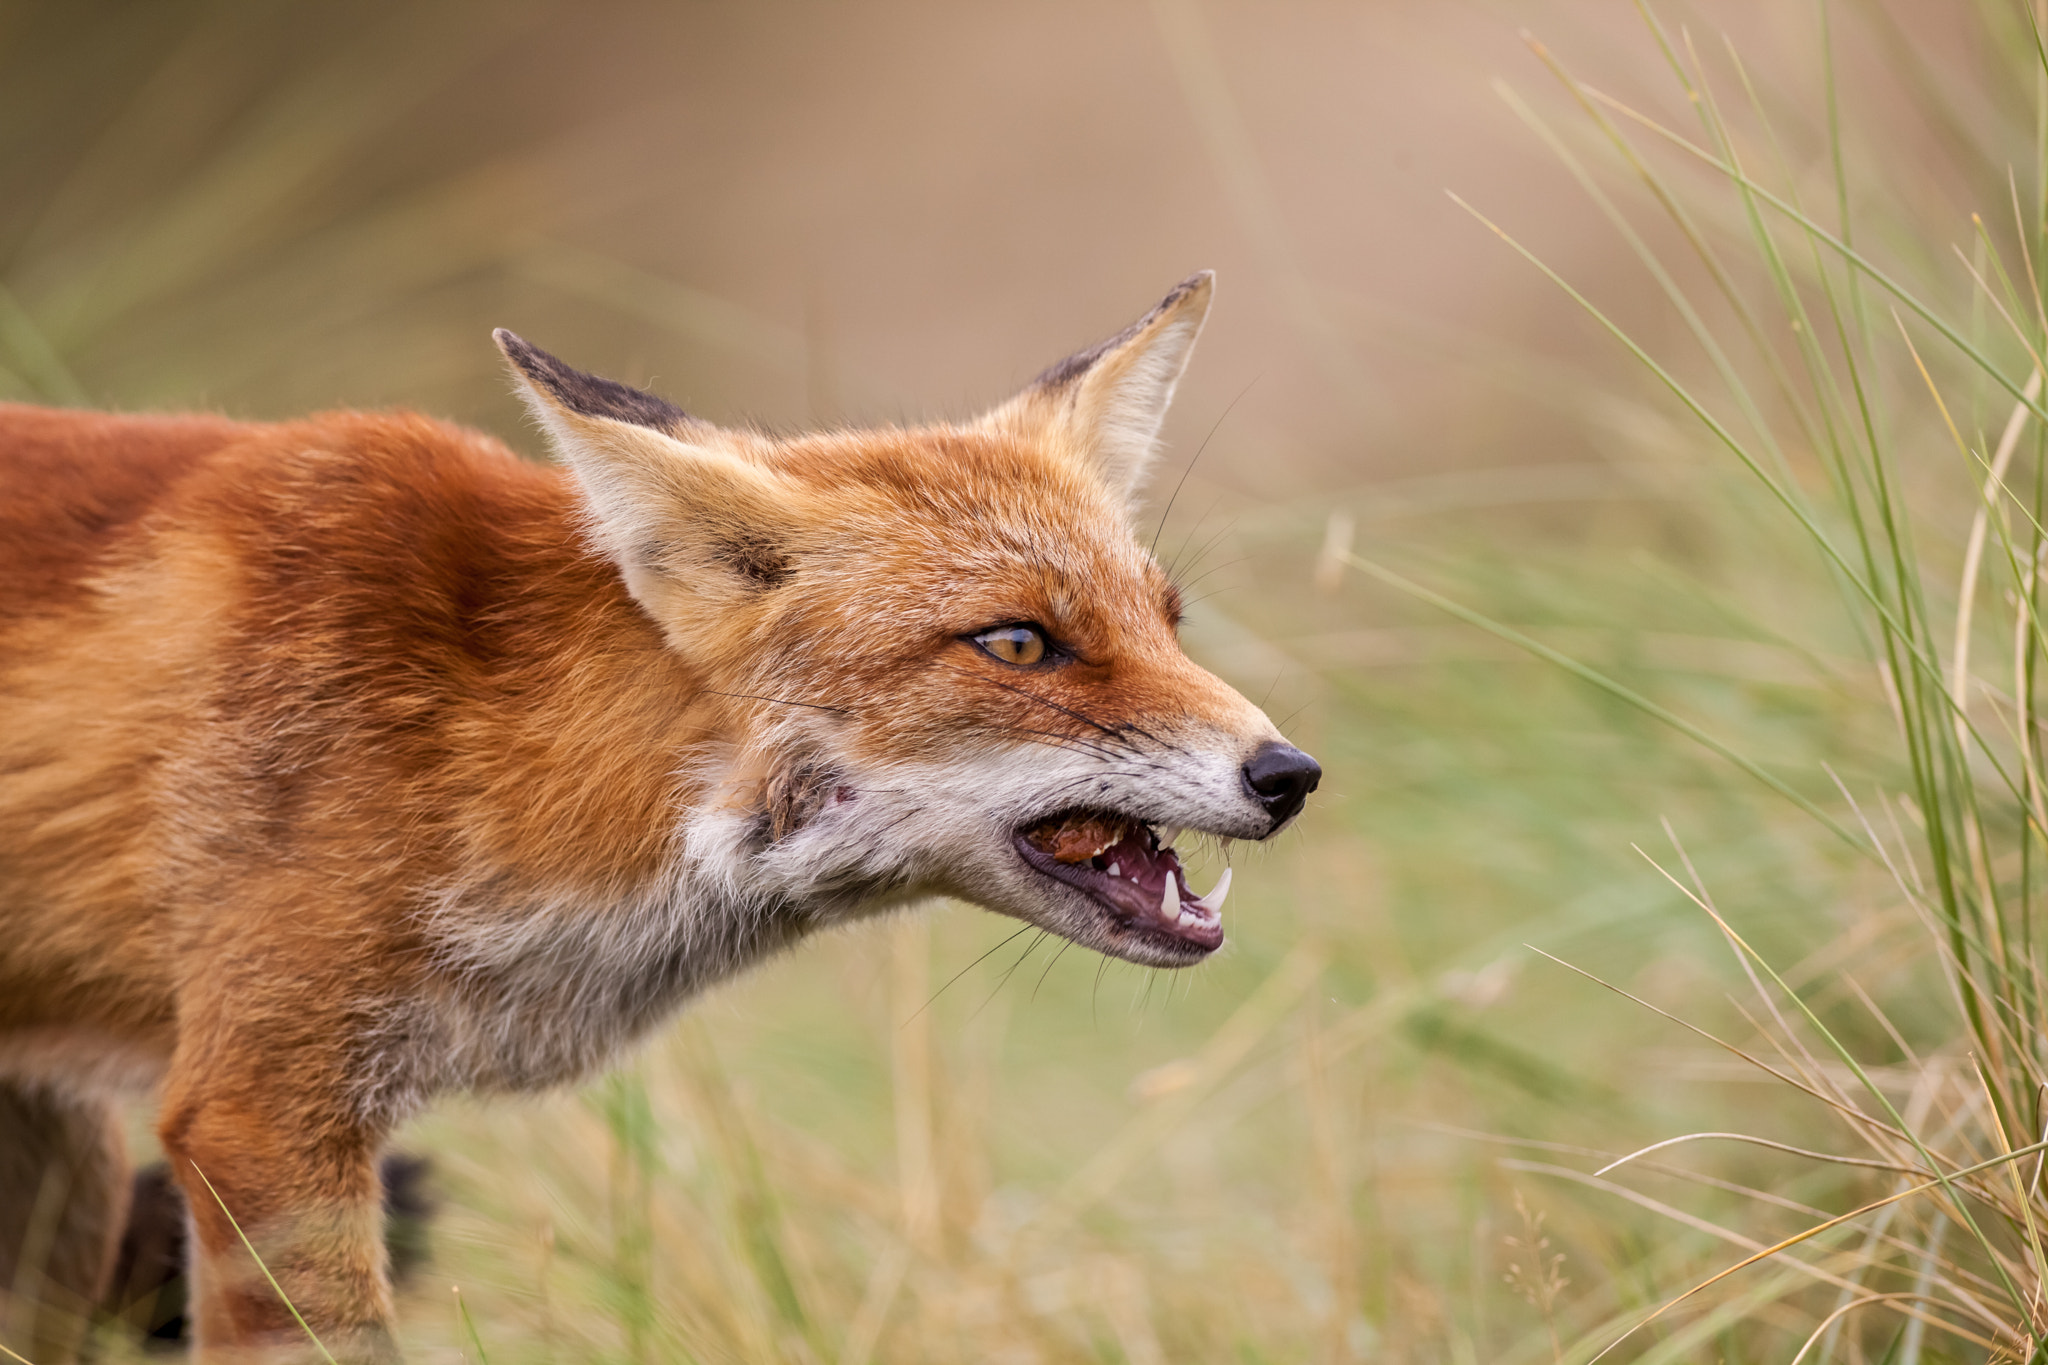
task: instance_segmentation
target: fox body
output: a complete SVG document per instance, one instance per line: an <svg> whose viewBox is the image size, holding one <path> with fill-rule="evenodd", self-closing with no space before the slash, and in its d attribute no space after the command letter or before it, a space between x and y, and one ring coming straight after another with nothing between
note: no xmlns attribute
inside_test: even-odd
<svg viewBox="0 0 2048 1365"><path fill-rule="evenodd" d="M1184 657L1175 640L1179 594L1132 534L1133 499L1211 294L1200 274L1121 335L1058 366L974 423L777 438L711 427L652 396L572 369L505 332L498 340L560 464L527 464L487 437L408 414L334 414L278 425L0 407L0 1135L0 1288L29 1286L0 1324L39 1365L70 1355L119 1237L125 1175L105 1105L123 1089L155 1090L162 1144L191 1207L195 1334L202 1359L270 1358L310 1349L265 1268L327 1348L346 1360L394 1356L376 1160L392 1127L442 1091L530 1091L583 1077L701 988L817 930L935 894L963 898L1129 960L1170 967L1200 960L1221 943L1220 896L1198 897L1180 876L1171 829L1260 840L1294 816L1318 774L1254 706Z"/></svg>

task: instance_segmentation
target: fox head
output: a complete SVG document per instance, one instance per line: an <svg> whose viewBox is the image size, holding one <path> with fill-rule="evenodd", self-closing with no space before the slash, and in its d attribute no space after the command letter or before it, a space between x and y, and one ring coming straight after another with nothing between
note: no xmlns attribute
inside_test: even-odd
<svg viewBox="0 0 2048 1365"><path fill-rule="evenodd" d="M1296 816L1321 773L1253 704L1184 656L1176 637L1182 597L1133 532L1136 499L1211 299L1212 275L1192 275L1129 329L1052 367L1012 399L971 423L777 437L711 426L654 396L575 370L502 329L496 335L534 413L583 492L591 536L674 649L716 736L698 759L704 793L684 819L688 859L736 896L761 898L827 921L932 893L967 899L1114 956L1166 967L1202 960L1224 940L1220 914L1229 873L1204 897L1186 885L1173 841L1180 829L1228 839L1267 839Z"/></svg>

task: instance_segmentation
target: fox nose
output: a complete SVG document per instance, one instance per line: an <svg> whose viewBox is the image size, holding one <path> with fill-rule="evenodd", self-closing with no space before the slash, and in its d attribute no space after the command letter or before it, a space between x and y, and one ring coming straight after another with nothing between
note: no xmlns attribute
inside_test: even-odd
<svg viewBox="0 0 2048 1365"><path fill-rule="evenodd" d="M1272 818L1271 829L1277 829L1300 810L1309 794L1317 788L1321 774L1321 768L1312 757L1288 744L1274 740L1260 747L1242 769L1246 785Z"/></svg>

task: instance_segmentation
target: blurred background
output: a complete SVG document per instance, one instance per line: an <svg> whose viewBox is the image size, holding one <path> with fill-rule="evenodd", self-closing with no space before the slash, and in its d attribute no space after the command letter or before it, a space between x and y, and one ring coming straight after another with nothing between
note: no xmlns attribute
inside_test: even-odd
<svg viewBox="0 0 2048 1365"><path fill-rule="evenodd" d="M401 1138L437 1163L434 1259L405 1302L410 1348L420 1360L838 1361L1551 1360L1580 1329L1650 1307L1733 1249L1671 1208L1713 1211L1726 1192L1645 1174L1634 1201L1588 1176L1600 1159L1691 1128L1817 1124L1803 1098L1760 1084L1699 1039L1528 950L1531 943L1700 1023L1745 1027L1726 993L1743 975L1715 926L1638 853L1682 841L1729 917L1789 974L1820 980L1852 954L1906 1038L1948 1027L1911 987L1919 947L1872 874L1780 794L1616 696L1358 571L1344 547L1591 663L1707 729L1811 801L1894 779L1889 712L1833 581L1734 462L1601 324L1445 191L1498 224L1680 374L1711 373L1712 357L1602 208L1617 205L1685 290L1715 274L1543 54L1650 117L1699 133L1655 32L1629 0L1178 0L1033 3L229 3L0 0L0 400L271 416L399 404L476 425L541 458L487 334L507 325L581 367L655 390L711 421L785 428L968 416L1140 314L1192 269L1216 269L1219 298L1172 418L1150 517L1190 598L1189 652L1264 704L1328 774L1299 829L1253 855L1231 898L1230 945L1213 964L1172 977L1056 951L962 906L819 940L703 1001L600 1085L534 1102L445 1102ZM1985 322L1948 244L1971 240L1970 213L2009 223L2007 164L2032 165L2026 9L1965 0L1661 4L1729 94L1778 116L1785 173L1833 207L1825 86L1839 92L1843 160L1882 257ZM1800 1316L1775 1299L1687 1343L1650 1335L1685 1360L1801 1340ZM1954 558L1974 492L1960 462L1927 480L1929 554ZM1793 1168L1769 1152L1715 1158L1717 1177L1781 1186ZM2003 420L1982 384L1955 397L1958 422ZM1693 225L1710 238L1743 218L1726 196ZM1741 321L1725 298L1698 303L1709 329ZM1679 155L1670 184L1713 180Z"/></svg>

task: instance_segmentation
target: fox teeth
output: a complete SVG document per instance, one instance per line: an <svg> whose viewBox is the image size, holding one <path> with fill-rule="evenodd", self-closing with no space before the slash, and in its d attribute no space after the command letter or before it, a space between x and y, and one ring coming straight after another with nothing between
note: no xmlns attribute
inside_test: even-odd
<svg viewBox="0 0 2048 1365"><path fill-rule="evenodd" d="M1121 875L1120 863L1112 862L1107 869L1107 873L1113 878L1117 877Z"/></svg>
<svg viewBox="0 0 2048 1365"><path fill-rule="evenodd" d="M1195 901L1193 905L1209 913L1220 913L1225 901L1231 881L1232 870L1226 866L1217 883L1207 895Z"/></svg>
<svg viewBox="0 0 2048 1365"><path fill-rule="evenodd" d="M1180 912L1180 906L1176 876L1169 870L1163 886L1160 911L1162 916L1169 921L1177 919Z"/></svg>
<svg viewBox="0 0 2048 1365"><path fill-rule="evenodd" d="M1163 849L1171 847L1181 831L1181 827L1171 826L1161 826L1157 831L1157 843L1159 848Z"/></svg>

